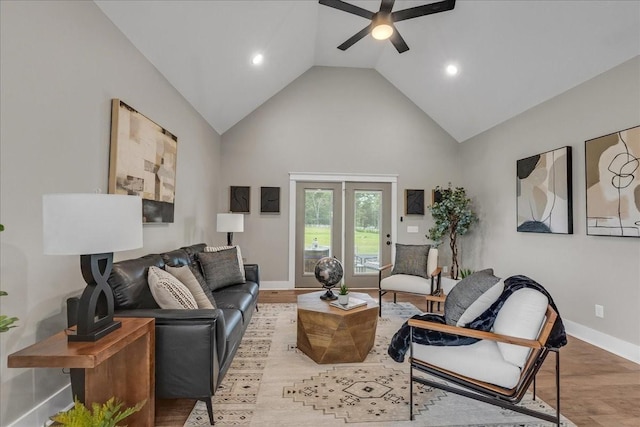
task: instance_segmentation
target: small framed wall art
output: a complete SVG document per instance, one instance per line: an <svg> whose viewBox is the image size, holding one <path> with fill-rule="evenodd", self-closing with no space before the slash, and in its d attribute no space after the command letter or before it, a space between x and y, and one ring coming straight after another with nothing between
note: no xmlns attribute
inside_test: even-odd
<svg viewBox="0 0 640 427"><path fill-rule="evenodd" d="M418 190L407 189L405 192L405 215L424 215L425 209L424 190Z"/></svg>
<svg viewBox="0 0 640 427"><path fill-rule="evenodd" d="M175 190L176 186L177 137L120 100L112 99L110 160L109 169L109 194L139 195L142 199L144 223L174 223Z"/></svg>
<svg viewBox="0 0 640 427"><path fill-rule="evenodd" d="M230 211L236 213L250 213L250 186L230 186Z"/></svg>
<svg viewBox="0 0 640 427"><path fill-rule="evenodd" d="M261 187L261 202L260 213L280 213L280 187Z"/></svg>
<svg viewBox="0 0 640 427"><path fill-rule="evenodd" d="M573 234L572 177L572 166L571 147L568 146L529 157L517 161L517 231L522 232L568 234Z"/></svg>
<svg viewBox="0 0 640 427"><path fill-rule="evenodd" d="M620 131L585 141L586 203L587 234L592 235L640 238L640 125L632 128Z"/></svg>

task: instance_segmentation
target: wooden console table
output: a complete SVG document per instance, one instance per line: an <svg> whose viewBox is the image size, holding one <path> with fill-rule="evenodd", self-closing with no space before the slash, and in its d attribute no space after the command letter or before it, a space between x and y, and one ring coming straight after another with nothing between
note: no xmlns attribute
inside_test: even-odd
<svg viewBox="0 0 640 427"><path fill-rule="evenodd" d="M146 403L140 411L125 419L126 424L132 426L153 426L155 413L155 320L151 318L118 318L122 323L122 327L95 342L68 342L66 333L63 331L45 340L32 345L8 356L8 368L84 368L84 388L85 404L89 405L94 402L103 403L113 396L124 402L124 406L128 407L146 399Z"/></svg>

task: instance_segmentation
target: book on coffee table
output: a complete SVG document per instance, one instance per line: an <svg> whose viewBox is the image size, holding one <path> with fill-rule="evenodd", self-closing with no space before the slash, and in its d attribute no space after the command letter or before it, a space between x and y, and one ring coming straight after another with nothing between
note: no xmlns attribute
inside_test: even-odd
<svg viewBox="0 0 640 427"><path fill-rule="evenodd" d="M333 306L344 310L348 310L367 305L367 301L360 299L352 297L350 297L349 300L348 304L344 305L339 303L337 300L330 303Z"/></svg>

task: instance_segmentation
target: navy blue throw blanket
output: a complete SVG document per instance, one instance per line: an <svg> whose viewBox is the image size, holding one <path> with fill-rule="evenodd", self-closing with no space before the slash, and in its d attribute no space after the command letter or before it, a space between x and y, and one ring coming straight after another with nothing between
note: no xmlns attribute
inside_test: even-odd
<svg viewBox="0 0 640 427"><path fill-rule="evenodd" d="M505 280L505 288L500 297L483 313L464 327L484 331L490 331L492 327L498 312L508 297L516 291L523 288L533 288L543 293L548 299L551 306L558 312L557 308L552 298L543 286L523 275L516 275ZM413 341L420 344L439 346L456 346L474 344L479 339L466 337L429 330L416 328L414 332ZM388 349L389 356L397 362L403 362L409 347L411 332L406 321L393 337ZM567 341L563 323L559 313L545 347L558 348L566 345ZM414 315L411 319L415 319L445 324L444 316L433 314Z"/></svg>

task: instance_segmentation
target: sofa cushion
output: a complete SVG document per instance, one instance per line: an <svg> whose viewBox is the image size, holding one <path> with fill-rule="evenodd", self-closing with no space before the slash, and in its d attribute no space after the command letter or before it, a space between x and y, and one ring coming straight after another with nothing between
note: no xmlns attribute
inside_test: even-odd
<svg viewBox="0 0 640 427"><path fill-rule="evenodd" d="M238 263L242 277L243 281L246 281L244 266L244 263L242 257L241 250L239 246L218 246L214 247L208 246L203 249L204 252L217 252L234 248L236 248L237 254Z"/></svg>
<svg viewBox="0 0 640 427"><path fill-rule="evenodd" d="M542 293L536 290L529 288L524 288L516 291L508 298L497 313L493 328L493 332L510 336L528 339L535 339L538 335L545 317L546 311L548 304L548 298ZM509 362L521 368L523 367L530 350L529 348L512 344L502 343L498 343L498 347L504 359Z"/></svg>
<svg viewBox="0 0 640 427"><path fill-rule="evenodd" d="M207 308L211 309L217 307L212 303L215 302L209 289L206 284L202 285L200 284L189 266L185 265L178 267L173 267L169 265L165 265L165 270L175 277L189 289L195 300L198 308ZM205 289L209 291L211 299L205 293Z"/></svg>
<svg viewBox="0 0 640 427"><path fill-rule="evenodd" d="M226 287L216 292L216 293L221 292L233 292L244 293L252 295L256 300L259 293L259 288L258 284L252 281L247 281L244 283Z"/></svg>
<svg viewBox="0 0 640 427"><path fill-rule="evenodd" d="M253 312L253 307L255 300L251 294L242 292L233 292L234 285L214 292L214 297L216 301L218 308L235 309L239 310L241 312L243 319L243 324L246 324L250 319Z"/></svg>
<svg viewBox="0 0 640 427"><path fill-rule="evenodd" d="M198 308L197 304L193 296L185 285L169 273L157 267L150 267L148 271L148 277L149 287L154 298L160 307L164 309L194 309Z"/></svg>
<svg viewBox="0 0 640 427"><path fill-rule="evenodd" d="M114 307L116 310L127 309L155 309L159 308L148 286L148 267L155 266L159 268L164 268L164 262L161 256L156 254L150 254L142 257L113 263L113 267L108 280L108 283L112 290L114 297Z"/></svg>
<svg viewBox="0 0 640 427"><path fill-rule="evenodd" d="M476 272L465 278L455 285L446 298L444 312L445 322L450 325L454 325L463 326L473 320L491 306L500 295L504 286L498 277L493 275L493 269L488 269ZM476 302L468 315L464 313ZM458 323L461 317L465 323Z"/></svg>
<svg viewBox="0 0 640 427"><path fill-rule="evenodd" d="M178 267L191 264L191 259L188 253L183 249L177 249L172 251L161 254L162 257L165 264L174 267Z"/></svg>
<svg viewBox="0 0 640 427"><path fill-rule="evenodd" d="M209 287L212 291L231 285L244 283L243 274L240 270L237 257L237 250L235 247L230 249L207 253L207 252L198 253L198 259L201 265L206 282Z"/></svg>
<svg viewBox="0 0 640 427"><path fill-rule="evenodd" d="M430 272L427 271L427 263L430 245L406 245L396 243L396 250L394 267L391 273L392 275L401 274L417 276L425 278L428 278Z"/></svg>

